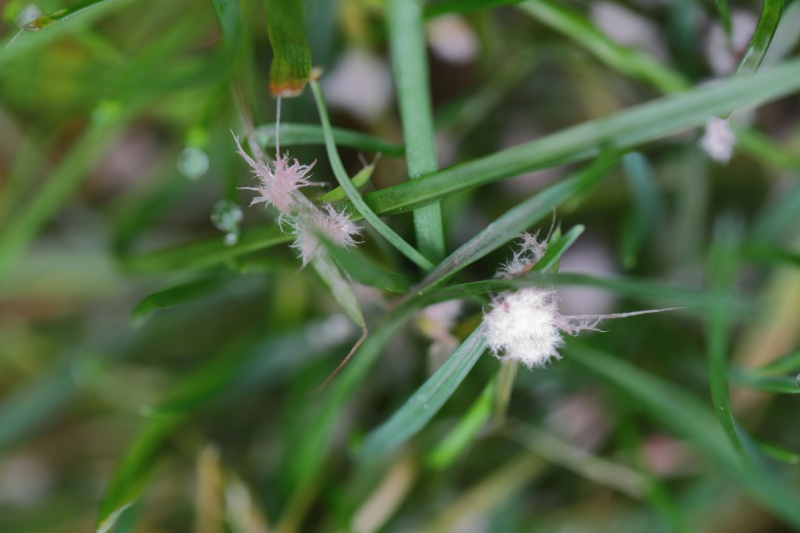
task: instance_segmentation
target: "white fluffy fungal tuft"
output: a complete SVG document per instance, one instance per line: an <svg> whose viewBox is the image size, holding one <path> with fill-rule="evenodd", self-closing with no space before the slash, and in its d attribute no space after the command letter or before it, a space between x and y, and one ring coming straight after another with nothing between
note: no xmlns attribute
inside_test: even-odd
<svg viewBox="0 0 800 533"><path fill-rule="evenodd" d="M493 355L500 359L509 359L518 361L529 368L545 366L551 359L560 359L558 349L563 343L562 333L573 335L584 329L589 330L595 329L595 321L577 323L570 317L565 317L559 313L557 302L557 294L555 290L536 287L527 287L515 292L503 292L494 299L490 310L483 315L487 343Z"/></svg>
<svg viewBox="0 0 800 533"><path fill-rule="evenodd" d="M513 258L499 269L496 275L497 278L510 279L521 275L531 270L534 265L542 258L547 248L546 242L537 240L537 235L525 232L521 234L517 242L519 246L518 250L514 252Z"/></svg>
<svg viewBox="0 0 800 533"><path fill-rule="evenodd" d="M706 124L705 133L700 142L702 148L713 160L723 163L727 163L731 159L736 142L736 137L727 120L716 117L711 117Z"/></svg>

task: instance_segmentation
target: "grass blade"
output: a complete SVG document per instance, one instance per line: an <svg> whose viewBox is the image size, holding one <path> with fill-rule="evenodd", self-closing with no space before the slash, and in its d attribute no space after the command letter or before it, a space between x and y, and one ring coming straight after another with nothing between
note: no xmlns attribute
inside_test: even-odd
<svg viewBox="0 0 800 533"><path fill-rule="evenodd" d="M451 277L462 269L509 242L536 222L548 214L562 201L577 197L597 184L618 160L617 154L605 154L589 167L574 176L557 184L513 207L445 259L415 287L415 292L423 291Z"/></svg>
<svg viewBox="0 0 800 533"><path fill-rule="evenodd" d="M760 105L800 90L800 60L793 60L771 69L763 69L751 77L736 77L711 86L700 87L675 96L665 97L609 116L591 120L539 139L428 175L419 179L369 194L363 197L374 212L380 214L394 214L404 212L462 191L535 170L589 159L598 155L604 147L620 150L640 145L686 129L703 125L710 116L723 116L740 107Z"/></svg>
<svg viewBox="0 0 800 533"><path fill-rule="evenodd" d="M267 31L273 51L273 59L270 70L269 91L274 96L296 96L300 94L311 75L311 53L306 36L302 2L298 0L265 0L264 4L267 20Z"/></svg>
<svg viewBox="0 0 800 533"><path fill-rule="evenodd" d="M332 131L335 144L339 146L345 146L362 150L379 153L389 156L402 156L405 152L405 146L391 143L370 135L340 128L332 127ZM312 145L321 145L325 144L324 132L321 126L313 124L281 123L280 128L280 141L285 146ZM276 139L274 124L258 126L255 130L255 140L263 148L274 148Z"/></svg>
<svg viewBox="0 0 800 533"><path fill-rule="evenodd" d="M784 3L784 0L765 0L763 3L762 12L759 21L752 38L737 68L736 75L746 75L754 73L757 71L766 55L779 23Z"/></svg>
<svg viewBox="0 0 800 533"><path fill-rule="evenodd" d="M365 202L351 181L339 157L327 112L319 85L316 81L312 81L311 85L317 104L325 138L327 152L335 177L360 215L372 225L377 231L410 260L422 269L426 271L433 269L433 264L425 257L404 240L376 215Z"/></svg>
<svg viewBox="0 0 800 533"><path fill-rule="evenodd" d="M728 349L728 331L730 320L730 312L726 306L716 305L711 308L709 314L707 339L709 384L715 412L732 443L739 449L743 449L731 410L728 389L728 365L726 356ZM712 290L719 294L726 294L732 290L738 267L737 261L738 249L738 226L732 219L722 219L719 223L715 240L711 247L709 267L709 276Z"/></svg>
<svg viewBox="0 0 800 533"><path fill-rule="evenodd" d="M147 480L157 460L157 456L165 438L184 418L180 416L170 416L156 419L148 423L132 445L118 465L106 490L96 520L95 529L96 533L106 533L111 531L120 515L139 498L146 485Z"/></svg>
<svg viewBox="0 0 800 533"><path fill-rule="evenodd" d="M118 258L121 267L132 273L147 274L199 269L213 266L236 258L242 255L274 246L290 242L292 237L283 233L277 225L272 225L242 232L238 242L233 245L226 245L222 236L200 242L182 245L147 253L140 254L126 253Z"/></svg>
<svg viewBox="0 0 800 533"><path fill-rule="evenodd" d="M494 399L497 387L497 376L489 381L480 395L455 426L430 453L427 458L427 465L436 470L443 470L449 467L458 457L476 438L481 430L492 415Z"/></svg>
<svg viewBox="0 0 800 533"><path fill-rule="evenodd" d="M756 390L778 394L796 394L800 393L800 384L797 376L786 376L766 375L758 371L754 371L746 369L740 369L736 370L731 370L729 374L731 381L740 386Z"/></svg>
<svg viewBox="0 0 800 533"><path fill-rule="evenodd" d="M639 51L620 44L611 39L582 14L566 6L562 3L549 0L530 0L519 5L519 9L582 45L587 51L612 68L627 75L643 80L665 93L679 92L687 89L690 85L683 77L649 56Z"/></svg>
<svg viewBox="0 0 800 533"><path fill-rule="evenodd" d="M111 4L112 0L79 0L64 8L39 17L23 26L23 30L34 31L42 29L54 23L65 20L86 10L105 3Z"/></svg>
<svg viewBox="0 0 800 533"><path fill-rule="evenodd" d="M178 285L150 294L139 302L130 312L130 319L134 326L138 327L144 324L150 316L158 310L184 304L202 297L216 290L224 281L219 277L196 280Z"/></svg>
<svg viewBox="0 0 800 533"><path fill-rule="evenodd" d="M440 368L383 424L368 435L360 451L360 456L365 459L383 454L399 446L414 435L428 423L444 404L463 380L486 349L486 342L482 323L469 336Z"/></svg>
<svg viewBox="0 0 800 533"><path fill-rule="evenodd" d="M564 350L571 360L608 381L637 401L643 410L666 427L689 440L710 459L735 478L747 490L765 506L771 509L788 522L796 527L800 526L800 512L794 492L782 484L760 465L739 454L721 429L715 415L707 409L700 400L678 388L641 371L616 357L571 340Z"/></svg>
<svg viewBox="0 0 800 533"><path fill-rule="evenodd" d="M412 181L437 170L437 166L434 127L431 108L426 43L421 3L415 0L386 0L386 20L388 27L390 50L406 149L406 160L409 177ZM436 202L414 210L414 221L417 243L421 254L436 262L445 256L444 233L442 223L441 206Z"/></svg>

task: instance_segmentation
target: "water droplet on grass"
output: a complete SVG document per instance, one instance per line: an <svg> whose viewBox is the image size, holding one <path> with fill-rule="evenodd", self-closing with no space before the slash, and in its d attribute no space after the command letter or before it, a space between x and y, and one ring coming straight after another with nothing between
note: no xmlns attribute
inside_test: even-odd
<svg viewBox="0 0 800 533"><path fill-rule="evenodd" d="M237 244L240 233L240 229L239 225L243 218L243 212L240 206L229 200L221 200L216 203L212 209L211 220L216 228L226 233L224 238L224 242L228 247Z"/></svg>
<svg viewBox="0 0 800 533"><path fill-rule="evenodd" d="M188 179L194 181L206 174L209 168L209 159L207 154L202 150L196 147L190 146L182 151L177 164L179 172Z"/></svg>
<svg viewBox="0 0 800 533"><path fill-rule="evenodd" d="M20 10L15 19L15 24L20 30L27 29L26 26L37 19L41 17L43 13L39 7L33 3L29 3Z"/></svg>

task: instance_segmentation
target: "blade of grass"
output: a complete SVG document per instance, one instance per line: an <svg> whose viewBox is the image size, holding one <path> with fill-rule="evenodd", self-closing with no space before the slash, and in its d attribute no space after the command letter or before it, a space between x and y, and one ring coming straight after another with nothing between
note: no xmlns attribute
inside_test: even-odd
<svg viewBox="0 0 800 533"><path fill-rule="evenodd" d="M721 428L716 417L701 401L679 388L641 371L616 357L575 341L568 341L565 352L569 359L614 385L636 401L646 413L673 431L689 440L710 459L735 478L747 490L766 507L771 509L789 523L800 527L800 511L793 491L781 483L762 467L749 459L749 455L743 456L737 452Z"/></svg>
<svg viewBox="0 0 800 533"><path fill-rule="evenodd" d="M521 2L525 0L442 0L444 1L429 2L425 4L424 15L427 19L433 18L441 15L453 13L466 13L478 10L491 9Z"/></svg>
<svg viewBox="0 0 800 533"><path fill-rule="evenodd" d="M689 88L689 83L681 76L644 53L617 43L606 36L585 16L560 2L548 0L530 0L519 5L520 10L581 44L585 49L616 70L630 76L644 80L663 92L668 93L682 91Z"/></svg>
<svg viewBox="0 0 800 533"><path fill-rule="evenodd" d="M707 339L709 384L713 403L721 424L736 448L742 451L742 446L731 410L728 389L728 367L726 354L728 350L728 330L730 322L730 314L727 306L715 305L709 310ZM734 220L726 218L719 221L714 242L712 243L708 267L711 289L718 294L726 294L733 289L738 269L738 260L739 224Z"/></svg>
<svg viewBox="0 0 800 533"><path fill-rule="evenodd" d="M233 259L244 254L264 249L273 246L290 242L292 237L283 233L278 226L272 225L242 232L238 242L233 245L225 245L222 235L212 239L137 255L129 253L118 258L121 267L130 272L142 274L191 270L216 265Z"/></svg>
<svg viewBox="0 0 800 533"><path fill-rule="evenodd" d="M754 371L746 369L734 369L729 372L730 380L737 385L756 390L778 394L796 394L800 393L800 384L797 376L786 376L766 375L758 371Z"/></svg>
<svg viewBox="0 0 800 533"><path fill-rule="evenodd" d="M331 437L337 418L346 402L389 342L416 310L415 306L407 305L396 308L385 317L381 323L371 329L371 333L355 353L350 361L327 387L321 391L322 398L309 407L314 414L313 419L308 426L309 430L292 454L292 464L290 468L295 486L281 522L278 526L279 531L294 530L295 522L308 504L307 495L314 490L328 454Z"/></svg>
<svg viewBox="0 0 800 533"><path fill-rule="evenodd" d="M388 28L390 53L406 149L406 160L409 177L412 181L437 170L436 149L434 137L434 127L431 108L427 54L421 3L415 0L386 0L386 21ZM417 245L422 255L437 263L445 254L444 232L442 223L441 206L435 202L414 210L413 214Z"/></svg>
<svg viewBox="0 0 800 533"><path fill-rule="evenodd" d="M428 271L433 268L433 264L395 232L374 213L364 201L351 181L339 157L327 112L319 85L316 81L311 81L311 87L315 97L325 138L327 152L335 177L360 215L368 222L399 251L423 270Z"/></svg>
<svg viewBox="0 0 800 533"><path fill-rule="evenodd" d="M426 463L432 469L441 471L449 467L478 436L480 431L491 417L494 398L497 386L497 375L487 383L479 396L449 432L427 456Z"/></svg>
<svg viewBox="0 0 800 533"><path fill-rule="evenodd" d="M76 390L71 378L70 366L65 364L56 367L50 371L11 390L6 392L0 407L0 451L9 448L28 435L38 427L44 424L68 406Z"/></svg>
<svg viewBox="0 0 800 533"><path fill-rule="evenodd" d="M403 145L394 144L364 133L333 127L332 132L336 146L345 146L362 150L379 153L389 156L402 156L405 150ZM312 145L320 145L325 144L324 132L321 126L313 124L281 123L280 128L280 141L283 146ZM275 147L276 136L274 124L258 126L255 130L255 140L263 149Z"/></svg>
<svg viewBox="0 0 800 533"><path fill-rule="evenodd" d="M397 214L440 199L455 193L535 170L585 160L598 155L603 147L621 150L646 143L683 130L702 125L712 116L721 116L740 107L759 105L800 90L800 60L791 60L771 69L763 69L754 76L729 79L714 85L696 88L678 95L663 98L619 112L611 116L594 119L533 141L433 173L418 179L366 195L364 199L373 211L379 214Z"/></svg>
<svg viewBox="0 0 800 533"><path fill-rule="evenodd" d="M762 12L759 21L749 44L740 62L736 71L736 75L746 75L754 73L757 71L766 55L779 23L784 3L784 0L764 0L762 8Z"/></svg>
<svg viewBox="0 0 800 533"><path fill-rule="evenodd" d="M498 279L467 283L437 289L430 296L430 300L435 302L479 295L530 286L566 286L573 285L603 288L623 296L645 301L652 301L690 308L696 308L698 312L711 309L719 305L727 306L733 316L742 317L753 311L742 298L722 297L714 293L695 289L669 286L651 281L622 278L603 278L574 273L540 273L535 270L522 277L512 280L504 280Z"/></svg>
<svg viewBox="0 0 800 533"><path fill-rule="evenodd" d="M182 422L184 417L180 416L167 416L148 422L117 466L107 488L99 509L94 529L98 533L106 533L111 531L121 514L140 497L145 487L150 474L157 461L157 456L165 438L176 426Z"/></svg>
<svg viewBox="0 0 800 533"><path fill-rule="evenodd" d="M113 119L98 121L89 126L73 145L66 156L62 159L35 195L7 224L0 233L0 279L4 276L13 262L50 217L66 199L70 197L78 186L87 176L92 166L115 140L124 122L123 117L114 117Z"/></svg>
<svg viewBox="0 0 800 533"><path fill-rule="evenodd" d="M729 41L732 34L732 30L730 12L727 0L714 0L718 13L719 13L722 26Z"/></svg>
<svg viewBox="0 0 800 533"><path fill-rule="evenodd" d="M758 372L764 374L776 374L792 372L800 372L800 352L793 352L780 357L757 369Z"/></svg>
<svg viewBox="0 0 800 533"><path fill-rule="evenodd" d="M649 233L659 226L663 216L663 207L658 196L657 181L652 169L646 159L640 153L633 153L624 155L622 163L623 170L631 197L632 211L626 221L623 231L623 236L620 251L623 264L628 268L633 268L636 264L638 255L646 240Z"/></svg>
<svg viewBox="0 0 800 533"><path fill-rule="evenodd" d="M357 190L365 185L371 178L374 168L374 164L370 164L358 172L351 180L352 184ZM337 203L347 199L347 195L342 187L340 186L322 196L316 201L323 202Z"/></svg>
<svg viewBox="0 0 800 533"><path fill-rule="evenodd" d="M327 241L323 240L328 251L347 275L359 283L397 293L405 293L413 283L412 278L392 271L376 263L358 250L345 250Z"/></svg>
<svg viewBox="0 0 800 533"><path fill-rule="evenodd" d="M486 349L486 342L484 334L484 326L480 324L438 370L385 422L367 436L359 452L360 457L366 460L389 452L402 444L414 435L428 423L444 404L463 380Z"/></svg>
<svg viewBox="0 0 800 533"><path fill-rule="evenodd" d="M291 97L298 96L302 91L310 77L312 68L311 53L306 37L302 0L265 0L264 3L267 20L267 31L273 51L273 58L270 70L269 91L274 96L282 96Z"/></svg>
<svg viewBox="0 0 800 533"><path fill-rule="evenodd" d="M134 327L139 327L145 323L150 316L158 310L184 304L205 296L219 288L224 280L220 277L211 277L180 284L151 294L147 296L134 306L130 313L130 319Z"/></svg>
<svg viewBox="0 0 800 533"><path fill-rule="evenodd" d="M606 154L599 158L593 164L572 177L562 181L518 204L499 217L445 259L414 288L415 293L425 291L451 277L462 269L509 242L536 222L551 212L557 205L565 200L577 197L597 184L618 160L618 154Z"/></svg>
<svg viewBox="0 0 800 533"><path fill-rule="evenodd" d="M65 8L43 15L24 25L23 29L29 31L36 31L44 28L54 23L65 20L86 10L102 4L111 4L113 0L80 0L69 5Z"/></svg>
<svg viewBox="0 0 800 533"><path fill-rule="evenodd" d="M744 248L743 253L746 257L768 263L784 264L798 268L800 268L800 253L773 246L760 244L755 244Z"/></svg>

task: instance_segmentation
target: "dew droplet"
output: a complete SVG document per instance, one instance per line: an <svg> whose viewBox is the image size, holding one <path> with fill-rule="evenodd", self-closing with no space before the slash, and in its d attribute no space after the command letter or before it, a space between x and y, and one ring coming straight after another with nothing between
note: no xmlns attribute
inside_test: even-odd
<svg viewBox="0 0 800 533"><path fill-rule="evenodd" d="M239 205L229 200L224 199L217 202L212 209L211 221L216 228L226 233L223 241L225 245L232 246L237 243L240 233L240 229L239 225L243 218L243 211Z"/></svg>
<svg viewBox="0 0 800 533"><path fill-rule="evenodd" d="M209 159L207 154L199 148L193 146L189 146L184 149L180 155L177 164L179 172L188 179L194 181L206 174L209 168Z"/></svg>
<svg viewBox="0 0 800 533"><path fill-rule="evenodd" d="M800 386L800 374L798 374L796 378L796 382L799 388Z"/></svg>
<svg viewBox="0 0 800 533"><path fill-rule="evenodd" d="M36 5L30 2L21 9L15 18L15 24L20 30L30 29L32 28L27 27L30 23L41 17L43 14L40 8Z"/></svg>

